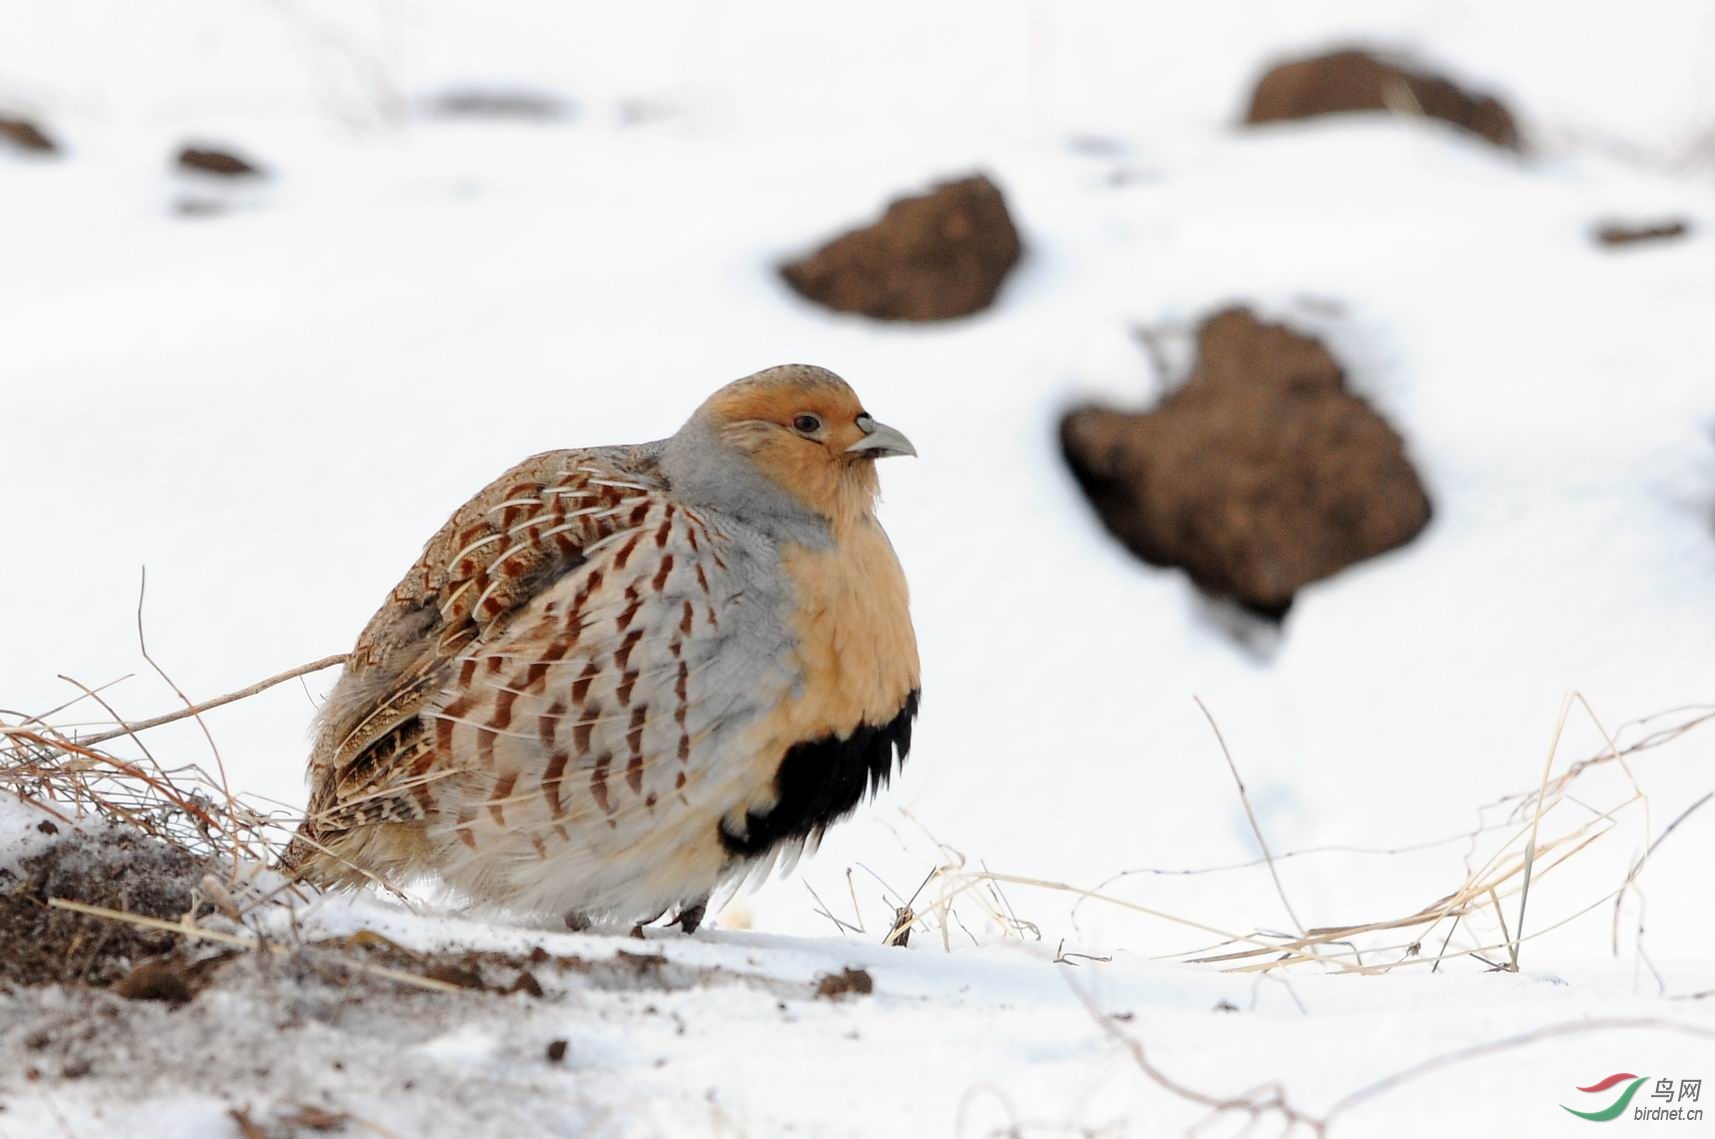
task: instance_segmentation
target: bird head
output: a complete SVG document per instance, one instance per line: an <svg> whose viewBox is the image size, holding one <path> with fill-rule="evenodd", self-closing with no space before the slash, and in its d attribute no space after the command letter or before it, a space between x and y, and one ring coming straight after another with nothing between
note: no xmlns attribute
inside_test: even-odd
<svg viewBox="0 0 1715 1139"><path fill-rule="evenodd" d="M763 480L838 528L871 514L878 489L874 460L893 455L916 455L914 447L902 433L870 416L850 386L833 372L806 364L773 367L725 386L710 397L675 438L695 437L716 454L706 456L704 465L715 471L736 459L752 468ZM756 494L739 480L728 480L733 495Z"/></svg>

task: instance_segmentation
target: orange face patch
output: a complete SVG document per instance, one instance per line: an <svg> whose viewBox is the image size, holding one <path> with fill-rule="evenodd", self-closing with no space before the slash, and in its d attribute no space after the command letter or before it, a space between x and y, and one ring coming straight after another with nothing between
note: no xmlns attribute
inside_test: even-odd
<svg viewBox="0 0 1715 1139"><path fill-rule="evenodd" d="M820 431L810 432L836 454L862 438L863 433L855 422L864 411L856 393L841 380L815 377L779 382L736 384L710 401L710 410L718 424L766 423L799 435L795 422L803 416L814 416L821 426Z"/></svg>
<svg viewBox="0 0 1715 1139"><path fill-rule="evenodd" d="M711 400L709 410L723 437L752 456L764 473L838 528L870 512L877 488L872 456L846 450L865 436L857 421L865 411L855 392L840 379L826 374L735 384Z"/></svg>

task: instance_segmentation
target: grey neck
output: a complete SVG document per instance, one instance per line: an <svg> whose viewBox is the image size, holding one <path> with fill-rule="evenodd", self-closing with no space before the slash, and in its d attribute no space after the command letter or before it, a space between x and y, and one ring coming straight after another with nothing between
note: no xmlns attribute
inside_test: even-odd
<svg viewBox="0 0 1715 1139"><path fill-rule="evenodd" d="M759 471L750 457L725 443L710 424L696 416L662 444L661 467L674 497L698 509L717 513L780 541L792 541L818 550L833 544L828 521Z"/></svg>

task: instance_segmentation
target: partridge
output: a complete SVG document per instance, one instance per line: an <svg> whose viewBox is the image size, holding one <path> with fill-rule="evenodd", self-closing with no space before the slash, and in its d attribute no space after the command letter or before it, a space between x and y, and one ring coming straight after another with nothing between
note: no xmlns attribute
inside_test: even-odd
<svg viewBox="0 0 1715 1139"><path fill-rule="evenodd" d="M919 661L903 572L875 513L878 457L916 453L904 434L871 418L843 379L819 367L789 364L721 387L669 438L648 444L545 452L517 464L452 514L362 632L320 716L309 765L310 808L283 862L305 880L332 887L436 876L473 903L568 921L649 921L675 909L680 926L693 932L713 891L802 851L886 782L908 751L919 700Z"/></svg>

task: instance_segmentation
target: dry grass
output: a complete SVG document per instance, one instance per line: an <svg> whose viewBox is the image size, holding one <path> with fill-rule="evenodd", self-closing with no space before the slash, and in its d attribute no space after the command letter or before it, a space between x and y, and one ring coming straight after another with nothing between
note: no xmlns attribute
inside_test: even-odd
<svg viewBox="0 0 1715 1139"><path fill-rule="evenodd" d="M1632 763L1715 719L1715 707L1676 709L1609 733L1582 697L1573 695L1563 705L1540 776L1535 784L1479 808L1477 827L1463 834L1385 850L1328 847L1273 855L1265 839L1231 755L1210 719L1264 858L1205 870L1130 871L1089 890L1031 877L966 870L961 855L945 861L932 879L940 888L922 910L946 930L955 900L975 897L1002 931L1019 928L1009 904L1003 913L995 903L1001 884L1073 894L1078 902L1114 907L1178 927L1211 930L1203 921L1147 907L1105 891L1117 881L1137 875L1239 872L1266 867L1282 904L1297 925L1297 915L1278 873L1278 861L1337 851L1389 858L1455 842L1465 843L1464 873L1449 892L1430 903L1361 923L1304 930L1293 936L1269 932L1224 933L1215 950L1172 955L1181 960L1269 978L1298 965L1342 973L1375 974L1426 964L1433 971L1449 960L1467 959L1491 970L1518 971L1524 945L1613 903L1612 950L1619 953L1621 904L1664 841L1715 797L1714 791L1695 800L1657 834L1650 825L1649 800L1632 771ZM1231 1093L1202 1088L1159 1066L1138 1036L1108 1015L1069 970L1066 981L1094 1023L1152 1085L1208 1113L1186 1133L1194 1135L1223 1120L1239 1120L1244 1135L1273 1126L1282 1135L1356 1134L1347 1118L1359 1109L1437 1072L1566 1037L1631 1029L1715 1041L1715 1032L1704 1026L1655 1017L1582 1018L1433 1054L1347 1091L1320 1111L1310 1111L1278 1081ZM1545 918L1528 907L1532 884L1569 873L1575 857L1634 820L1643 834L1643 850L1619 881L1590 880L1581 902ZM1602 751L1555 770L1567 718L1577 710L1590 717L1606 743ZM1620 771L1625 791L1606 803L1584 793L1603 768ZM1500 936L1449 949L1455 931L1490 917ZM1640 914L1634 943L1639 959L1648 965ZM1440 946L1427 955L1422 947L1440 933ZM1056 951L1056 963L1076 964L1071 955ZM1676 998L1692 1001L1709 996L1706 991Z"/></svg>
<svg viewBox="0 0 1715 1139"><path fill-rule="evenodd" d="M273 870L301 819L288 811L264 809L229 791L222 775L194 764L166 767L155 758L139 735L148 728L198 716L209 708L247 697L283 681L341 661L337 656L287 671L232 694L147 721L117 726L81 740L50 724L50 718L78 702L39 716L0 716L0 790L65 826L123 827L190 857L192 867L207 867L193 891L191 909L181 915L144 913L57 895L39 899L48 909L119 926L172 936L170 956L195 956L198 945L271 958L291 957L337 967L410 988L452 995L472 987L434 976L437 967L462 960L457 952L414 953L369 930L338 937L318 936L297 924L305 890ZM126 759L97 745L122 738L143 753L140 760ZM84 699L101 700L98 693L83 687ZM112 833L92 829L96 844Z"/></svg>
<svg viewBox="0 0 1715 1139"><path fill-rule="evenodd" d="M235 851L252 862L267 862L280 847L287 820L247 805L241 797L227 797L219 780L194 763L167 768L146 752L143 760L133 761L80 742L47 725L17 726L0 723L0 792L6 792L67 824L84 818L128 827L203 858L224 858Z"/></svg>
<svg viewBox="0 0 1715 1139"><path fill-rule="evenodd" d="M1167 954L1167 958L1256 975L1307 966L1344 973L1375 974L1422 966L1436 972L1446 963L1461 959L1491 970L1517 971L1530 944L1605 907L1612 907L1611 949L1620 952L1622 906L1662 843L1710 801L1715 792L1696 800L1658 833L1652 825L1650 801L1633 772L1634 764L1715 718L1715 707L1677 708L1609 732L1580 695L1567 697L1536 782L1478 808L1478 824L1469 831L1387 849L1332 846L1272 853L1236 766L1211 715L1210 722L1263 858L1198 869L1127 870L1091 887L971 866L963 854L940 841L907 812L906 817L932 844L939 862L929 879L905 907L919 928L947 944L968 926L957 907L974 905L988 925L1025 940L1039 936L1036 924L1020 919L1002 889L1019 888L1072 896L1072 917L1084 906L1106 907L1210 938L1199 948ZM1279 872L1281 862L1334 852L1388 858L1463 843L1463 869L1445 892L1427 903L1399 905L1377 897L1378 917L1359 923L1305 928ZM1295 931L1283 934L1268 923L1236 929L1134 900L1116 891L1129 878L1259 872L1264 869ZM1594 873L1573 878L1580 857L1623 827L1631 827L1642 851L1619 878L1603 881ZM1586 715L1606 743L1601 751L1560 767L1561 741L1570 716ZM1550 881L1575 887L1579 900L1550 914L1533 905L1532 892ZM1617 771L1622 791L1603 800L1596 773ZM859 930L863 922L839 919L823 904L822 911L845 930ZM1647 967L1641 919L1632 944Z"/></svg>
<svg viewBox="0 0 1715 1139"><path fill-rule="evenodd" d="M326 657L285 671L214 699L194 704L148 650L144 619L148 573L141 571L136 609L136 631L140 656L183 704L182 708L141 721L127 722L108 702L102 692L64 674L59 678L79 690L80 696L46 712L30 715L0 710L0 793L8 793L65 823L85 818L131 828L191 855L223 864L234 887L242 865L261 866L275 863L299 820L277 810L256 804L233 792L218 745L202 716L207 711L257 695L281 683L343 663L344 655ZM194 720L205 737L215 773L193 763L168 767L159 762L140 736L145 731L187 719ZM87 701L100 707L112 726L87 735L55 725L53 719ZM100 747L121 738L134 744L141 759L126 759Z"/></svg>
<svg viewBox="0 0 1715 1139"><path fill-rule="evenodd" d="M140 598L138 633L143 655L185 705L175 712L138 722L125 722L99 691L65 677L82 695L62 706L36 715L0 711L0 795L9 795L63 826L121 827L185 855L205 870L193 891L190 911L174 919L89 904L97 898L42 897L49 907L81 915L90 921L174 935L176 945L219 944L232 949L281 951L262 936L261 912L279 907L291 912L302 893L294 883L269 872L299 822L291 812L255 802L231 789L214 738L200 718L208 709L249 697L287 680L341 661L337 656L296 668L208 702L193 704L149 656L142 635ZM197 763L163 764L142 738L147 729L191 718L201 725L213 762L213 770ZM87 715L73 710L86 703L99 705L112 726L92 733L55 723ZM113 741L122 741L136 759L109 750Z"/></svg>
<svg viewBox="0 0 1715 1139"><path fill-rule="evenodd" d="M1021 915L1008 891L1047 891L1075 898L1075 906L1104 906L1215 941L1172 958L1266 978L1295 967L1370 975L1464 959L1488 969L1516 971L1531 942L1609 905L1613 949L1620 947L1621 904L1638 886L1653 855L1715 795L1698 798L1657 833L1633 766L1715 718L1715 707L1680 708L1609 733L1581 697L1567 699L1536 782L1479 808L1477 826L1460 834L1384 850L1329 847L1274 853L1212 714L1211 726L1263 858L1201 870L1131 870L1091 889L974 866L905 813L935 850L936 866L909 895L886 890L892 920L865 929L855 875L847 871L852 921L843 920L817 895L816 905L842 933L899 946L915 931L935 937L947 948L985 922L1006 936L1041 941L1041 928ZM64 822L91 818L129 827L226 870L203 880L211 920L168 920L57 898L50 905L92 918L175 934L187 941L271 956L315 950L337 953L351 969L412 988L456 994L459 987L410 967L398 968L353 954L363 936L331 942L280 942L247 920L259 906L286 902L281 887L259 890L254 870L277 859L297 819L256 807L229 791L223 776L196 765L163 766L138 736L146 727L198 715L208 707L187 702L184 710L140 724L123 724L82 740L50 724L51 715L0 718L0 793L9 793ZM1095 1023L1150 1082L1210 1113L1206 1122L1237 1116L1251 1127L1272 1121L1285 1132L1326 1136L1349 1112L1442 1069L1560 1036L1611 1029L1646 1028L1715 1038L1707 1028L1651 1018L1587 1020L1546 1027L1436 1055L1350 1091L1320 1112L1309 1112L1275 1082L1234 1095L1206 1092L1159 1067L1136 1036L1103 1013L1076 980L1075 967L1098 968L1111 958L1069 951L1063 941L1052 956ZM1465 844L1462 872L1445 893L1426 905L1393 906L1378 898L1379 917L1358 924L1305 928L1278 864L1336 850L1389 858L1456 842ZM1247 873L1265 872L1296 933L1231 929L1122 897L1116 884L1142 875ZM1616 882L1573 875L1579 856L1633 822L1643 835L1639 853ZM1588 716L1606 742L1598 753L1562 765L1558 757L1567 720L1576 713ZM1532 904L1533 885L1590 878L1587 890L1560 891L1557 913ZM331 657L220 699L234 700L338 659ZM122 738L143 756L129 760L100 746ZM1634 945L1644 962L1641 920ZM84 698L101 704L101 693L84 688ZM960 908L977 911L968 924Z"/></svg>
<svg viewBox="0 0 1715 1139"><path fill-rule="evenodd" d="M1618 906L1664 838L1708 797L1698 801L1657 837L1652 833L1648 797L1633 774L1631 762L1715 718L1715 708L1682 709L1623 748L1581 697L1574 695L1563 706L1537 786L1514 792L1480 809L1478 827L1469 833L1464 875L1447 894L1423 906L1358 924L1310 929L1293 939L1254 934L1248 941L1266 937L1274 944L1191 956L1192 962L1213 962L1238 971L1264 971L1311 963L1331 965L1342 972L1380 973L1403 967L1438 967L1451 958L1470 958L1493 970L1518 971L1524 945L1611 903ZM1623 879L1610 885L1592 882L1585 899L1572 910L1543 918L1529 909L1532 886L1564 870L1572 860L1634 817L1640 822L1646 849ZM1553 773L1565 724L1576 708L1587 714L1606 742L1604 750ZM1628 792L1618 799L1599 805L1576 793L1595 771L1611 766L1621 771ZM1479 924L1499 931L1499 937L1480 936L1464 947L1450 947L1456 931ZM1439 933L1440 943L1433 953L1423 952Z"/></svg>
<svg viewBox="0 0 1715 1139"><path fill-rule="evenodd" d="M929 933L950 949L955 935L977 940L957 907L975 905L981 920L1011 936L1040 941L1040 926L1021 918L1005 891L1014 887L1072 895L1077 904L1106 906L1203 935L1203 947L1170 955L1194 964L1213 964L1230 971L1264 973L1307 965L1349 973L1372 974L1468 959L1491 969L1517 971L1528 944L1604 906L1613 905L1612 948L1619 949L1621 906L1663 841L1713 796L1696 801L1657 835L1652 829L1648 801L1631 764L1715 718L1715 707L1678 708L1610 733L1580 696L1564 703L1537 782L1478 808L1478 826L1460 835L1370 853L1387 857L1455 841L1466 843L1463 875L1427 905L1404 906L1362 923L1306 928L1279 873L1280 862L1341 848L1273 853L1213 715L1204 709L1263 857L1251 862L1194 870L1127 871L1091 888L977 867L905 813L933 846L937 864L909 897L889 892L892 916L879 936L889 944L902 944L914 930ZM166 767L140 738L144 731L256 694L280 682L341 662L332 657L289 670L215 700L193 705L143 722L125 723L96 691L79 684L81 700L38 716L0 716L0 789L63 821L91 817L134 829L224 868L229 884L236 884L240 868L274 864L299 821L288 813L255 805L229 788L211 735L216 773L194 764ZM1236 872L1264 867L1295 932L1283 934L1264 922L1250 929L1231 929L1126 898L1113 891L1121 881L1141 875ZM1616 883L1592 883L1584 901L1569 911L1544 915L1529 908L1533 886L1567 874L1572 861L1634 818L1641 822L1643 852ZM1587 716L1606 743L1601 751L1556 770L1562 734L1575 711ZM80 739L50 721L84 699L106 708L115 726ZM1597 771L1620 771L1626 792L1604 804L1583 791ZM842 933L868 937L852 883L852 921L838 918L820 896L816 906ZM264 898L222 899L216 882L209 884L215 906L237 920ZM130 741L142 757L129 760L100 746L115 740ZM1641 923L1635 943L1644 962Z"/></svg>

